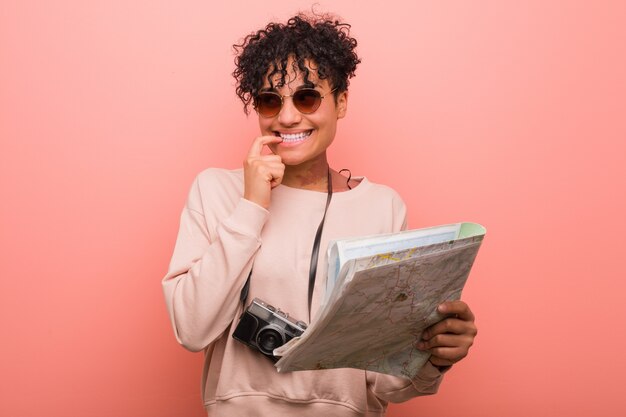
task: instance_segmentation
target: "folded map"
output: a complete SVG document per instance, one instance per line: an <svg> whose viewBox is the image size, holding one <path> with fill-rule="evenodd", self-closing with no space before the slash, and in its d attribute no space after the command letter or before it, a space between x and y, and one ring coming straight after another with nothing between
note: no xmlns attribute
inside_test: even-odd
<svg viewBox="0 0 626 417"><path fill-rule="evenodd" d="M325 298L315 318L305 332L274 351L274 355L281 357L276 366L280 372L317 369L344 368L357 368L410 378L414 377L429 357L429 353L416 349L415 345L421 338L423 330L446 317L437 312L437 306L447 300L455 300L459 298L485 234L485 227L475 223L458 223L454 224L388 234L334 241L329 244L327 289Z"/></svg>

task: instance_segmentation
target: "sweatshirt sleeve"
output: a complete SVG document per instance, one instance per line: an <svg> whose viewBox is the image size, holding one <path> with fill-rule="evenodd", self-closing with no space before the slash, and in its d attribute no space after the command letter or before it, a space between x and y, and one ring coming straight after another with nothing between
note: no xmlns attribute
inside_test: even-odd
<svg viewBox="0 0 626 417"><path fill-rule="evenodd" d="M202 198L198 177L192 187L185 207L181 216L179 232L168 272L162 282L167 309L172 323L177 341L190 351L200 351L218 338L228 327L234 318L240 301L239 295L250 271L253 257L261 244L260 235L268 216L268 210L240 197L231 212L220 219L219 213L207 206L207 200ZM224 211L224 204L215 204L219 211ZM220 193L215 189L210 192L220 199Z"/></svg>
<svg viewBox="0 0 626 417"><path fill-rule="evenodd" d="M427 362L413 379L408 379L366 371L366 377L369 388L378 398L384 401L397 403L406 401L417 396L436 394L444 374L429 362Z"/></svg>

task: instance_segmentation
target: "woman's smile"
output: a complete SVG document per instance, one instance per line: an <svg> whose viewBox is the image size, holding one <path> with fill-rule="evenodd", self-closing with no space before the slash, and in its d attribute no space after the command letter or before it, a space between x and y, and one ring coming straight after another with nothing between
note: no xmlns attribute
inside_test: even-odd
<svg viewBox="0 0 626 417"><path fill-rule="evenodd" d="M279 144L284 146L295 145L303 142L309 138L313 130L309 130L297 132L275 132L275 135L281 137L283 141Z"/></svg>

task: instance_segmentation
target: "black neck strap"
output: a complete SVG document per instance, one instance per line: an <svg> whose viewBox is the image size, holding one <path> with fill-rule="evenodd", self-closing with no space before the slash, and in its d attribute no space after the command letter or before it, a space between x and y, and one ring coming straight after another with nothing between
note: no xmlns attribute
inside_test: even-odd
<svg viewBox="0 0 626 417"><path fill-rule="evenodd" d="M316 232L315 238L312 251L309 275L308 307L309 315L309 324L311 320L311 306L316 276L319 253L320 242L327 211L332 198L332 181L330 167L328 170L328 191L326 204L324 214Z"/></svg>
<svg viewBox="0 0 626 417"><path fill-rule="evenodd" d="M318 227L315 237L312 251L309 275L308 307L309 317L309 324L311 320L311 307L312 299L316 276L319 253L320 242L326 215L332 196L332 180L330 166L328 169L328 176L327 183L328 191L326 204L323 217ZM248 295L252 271L251 270L240 294L240 299L242 303L245 303Z"/></svg>

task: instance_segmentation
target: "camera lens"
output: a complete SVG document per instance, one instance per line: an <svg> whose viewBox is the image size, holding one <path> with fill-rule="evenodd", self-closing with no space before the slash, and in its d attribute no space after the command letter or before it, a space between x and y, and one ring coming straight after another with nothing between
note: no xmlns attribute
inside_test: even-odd
<svg viewBox="0 0 626 417"><path fill-rule="evenodd" d="M278 347L284 344L284 340L282 335L276 330L271 328L264 328L258 333L257 338L257 345L260 351L267 355L273 355L273 350Z"/></svg>

